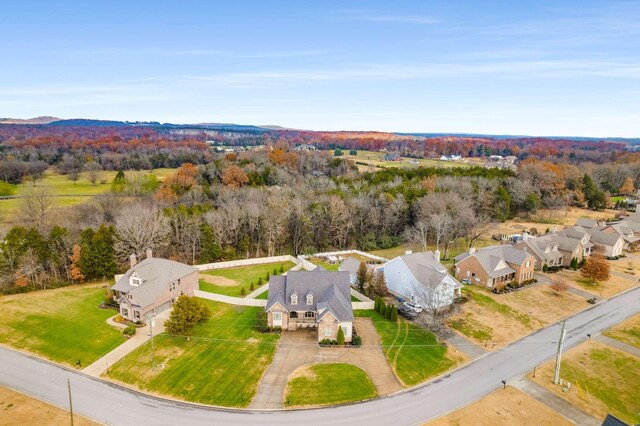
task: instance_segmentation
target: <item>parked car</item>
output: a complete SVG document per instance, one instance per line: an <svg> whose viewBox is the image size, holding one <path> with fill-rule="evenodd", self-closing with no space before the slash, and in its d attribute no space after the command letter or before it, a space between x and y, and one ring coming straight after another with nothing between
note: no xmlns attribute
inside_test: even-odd
<svg viewBox="0 0 640 426"><path fill-rule="evenodd" d="M398 307L398 314L403 317L409 320L414 320L417 318L418 314L413 310L405 306L402 305Z"/></svg>
<svg viewBox="0 0 640 426"><path fill-rule="evenodd" d="M407 301L403 303L403 307L404 306L412 310L417 313L421 313L423 309L421 305L417 303L408 301Z"/></svg>
<svg viewBox="0 0 640 426"><path fill-rule="evenodd" d="M467 278L463 278L461 281L462 283L467 285L471 285L471 280Z"/></svg>

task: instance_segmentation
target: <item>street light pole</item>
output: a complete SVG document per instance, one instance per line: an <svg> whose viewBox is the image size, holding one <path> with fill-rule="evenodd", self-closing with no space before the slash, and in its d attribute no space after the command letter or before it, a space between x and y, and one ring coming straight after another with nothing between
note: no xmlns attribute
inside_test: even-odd
<svg viewBox="0 0 640 426"><path fill-rule="evenodd" d="M566 321L562 321L562 327L560 337L558 344L558 348L556 358L556 363L554 377L554 384L559 384L560 369L561 363L561 358L563 347L564 340L566 335L566 331L565 326Z"/></svg>
<svg viewBox="0 0 640 426"><path fill-rule="evenodd" d="M69 400L70 418L70 422L71 426L73 426L74 425L73 416L72 396L71 391L70 381L69 379L67 380L68 384L68 390Z"/></svg>
<svg viewBox="0 0 640 426"><path fill-rule="evenodd" d="M149 320L150 331L151 347L152 368L155 369L156 365L155 366L154 347L154 337L153 333L154 317L155 315L152 313L150 313L148 318Z"/></svg>

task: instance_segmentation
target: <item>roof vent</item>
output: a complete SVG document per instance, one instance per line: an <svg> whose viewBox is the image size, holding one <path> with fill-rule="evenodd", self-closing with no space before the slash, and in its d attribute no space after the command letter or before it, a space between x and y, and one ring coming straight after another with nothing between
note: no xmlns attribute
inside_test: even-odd
<svg viewBox="0 0 640 426"><path fill-rule="evenodd" d="M405 255L411 255L413 253L412 250L405 250Z"/></svg>

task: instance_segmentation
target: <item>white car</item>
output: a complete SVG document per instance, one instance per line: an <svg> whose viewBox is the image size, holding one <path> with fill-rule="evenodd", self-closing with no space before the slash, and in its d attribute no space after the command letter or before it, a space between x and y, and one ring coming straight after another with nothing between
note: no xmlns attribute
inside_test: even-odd
<svg viewBox="0 0 640 426"><path fill-rule="evenodd" d="M403 303L404 306L412 310L417 313L421 313L423 309L421 305L417 303L407 301Z"/></svg>

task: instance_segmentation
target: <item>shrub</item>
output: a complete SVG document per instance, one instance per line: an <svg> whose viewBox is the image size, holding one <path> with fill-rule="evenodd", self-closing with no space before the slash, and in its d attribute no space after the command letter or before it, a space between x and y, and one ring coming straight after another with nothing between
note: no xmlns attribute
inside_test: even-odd
<svg viewBox="0 0 640 426"><path fill-rule="evenodd" d="M587 302L588 303L593 305L594 304L598 301L597 300L596 298L590 298L592 299L588 299Z"/></svg>
<svg viewBox="0 0 640 426"><path fill-rule="evenodd" d="M542 271L546 273L548 270L548 265L545 264L544 266L543 264Z"/></svg>
<svg viewBox="0 0 640 426"><path fill-rule="evenodd" d="M9 183L5 181L0 181L0 196L11 196L15 194L16 190L16 186Z"/></svg>
<svg viewBox="0 0 640 426"><path fill-rule="evenodd" d="M355 336L352 336L352 340L351 344L354 346L360 346L361 344L361 337L357 335L353 335Z"/></svg>
<svg viewBox="0 0 640 426"><path fill-rule="evenodd" d="M274 269L272 275L274 275L274 276L278 274L278 272L277 268L274 267Z"/></svg>
<svg viewBox="0 0 640 426"><path fill-rule="evenodd" d="M240 295L243 296L247 295L246 294L246 291L244 287L242 287L240 291Z"/></svg>
<svg viewBox="0 0 640 426"><path fill-rule="evenodd" d="M258 280L258 287L262 286L263 284L263 282L262 277L259 277Z"/></svg>
<svg viewBox="0 0 640 426"><path fill-rule="evenodd" d="M268 282L270 278L270 275L268 271L266 274L266 281Z"/></svg>
<svg viewBox="0 0 640 426"><path fill-rule="evenodd" d="M262 309L259 309L256 313L256 329L260 332L266 332L269 330L268 325L268 316L266 311Z"/></svg>
<svg viewBox="0 0 640 426"><path fill-rule="evenodd" d="M344 345L345 339L344 331L343 330L341 326L338 327L337 340L337 344L341 346Z"/></svg>
<svg viewBox="0 0 640 426"><path fill-rule="evenodd" d="M393 309L393 306L391 304L387 304L389 305L386 305L385 314L385 318L390 319L391 317L391 313Z"/></svg>
<svg viewBox="0 0 640 426"><path fill-rule="evenodd" d="M394 306L391 311L390 318L391 321L397 322L398 318L398 312L396 307Z"/></svg>
<svg viewBox="0 0 640 426"><path fill-rule="evenodd" d="M284 273L284 267L285 266L281 265L279 270L280 274Z"/></svg>
<svg viewBox="0 0 640 426"><path fill-rule="evenodd" d="M573 257L570 264L570 268L575 271L576 270L578 269L578 259L574 257Z"/></svg>
<svg viewBox="0 0 640 426"><path fill-rule="evenodd" d="M135 325L131 324L130 324L123 330L123 334L126 336L132 336L136 334L136 329Z"/></svg>
<svg viewBox="0 0 640 426"><path fill-rule="evenodd" d="M469 298L465 296L459 296L454 299L454 303L457 304L463 304L468 302L469 300Z"/></svg>
<svg viewBox="0 0 640 426"><path fill-rule="evenodd" d="M380 311L379 312L381 316L386 317L386 315L387 305L385 303L381 303Z"/></svg>
<svg viewBox="0 0 640 426"><path fill-rule="evenodd" d="M209 307L202 301L199 298L181 295L174 304L169 318L165 323L165 329L169 334L180 335L189 335L192 329L196 324L205 322L210 318L211 314Z"/></svg>
<svg viewBox="0 0 640 426"><path fill-rule="evenodd" d="M254 284L252 281L250 284L250 290L251 292L255 290Z"/></svg>
<svg viewBox="0 0 640 426"><path fill-rule="evenodd" d="M350 150L349 153L349 155L353 155L353 156L357 155L357 150Z"/></svg>

